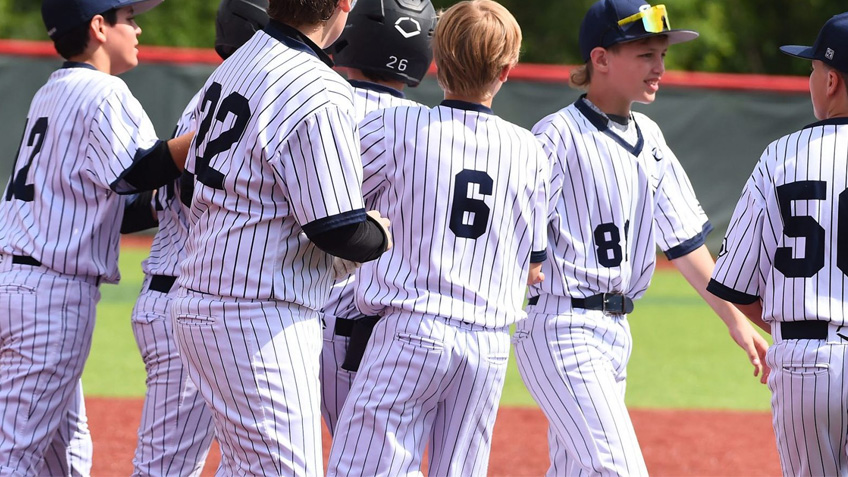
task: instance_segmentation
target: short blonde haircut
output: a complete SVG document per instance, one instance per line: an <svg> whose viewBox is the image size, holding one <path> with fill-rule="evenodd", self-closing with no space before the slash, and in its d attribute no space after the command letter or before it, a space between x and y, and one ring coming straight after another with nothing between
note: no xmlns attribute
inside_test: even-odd
<svg viewBox="0 0 848 477"><path fill-rule="evenodd" d="M440 86L448 93L463 96L483 96L489 98L492 94L491 89L504 67L517 65L522 38L520 27L514 17L505 7L491 0L467 0L458 3L441 13L436 27L432 44L434 59L437 66L437 76Z"/></svg>

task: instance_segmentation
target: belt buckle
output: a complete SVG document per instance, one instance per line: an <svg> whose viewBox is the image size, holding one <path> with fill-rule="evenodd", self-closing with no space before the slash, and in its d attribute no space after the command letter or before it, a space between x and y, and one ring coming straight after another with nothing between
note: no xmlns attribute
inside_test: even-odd
<svg viewBox="0 0 848 477"><path fill-rule="evenodd" d="M624 303L622 299L621 295L604 293L602 296L603 300L602 304L604 313L615 314L617 315L624 314Z"/></svg>

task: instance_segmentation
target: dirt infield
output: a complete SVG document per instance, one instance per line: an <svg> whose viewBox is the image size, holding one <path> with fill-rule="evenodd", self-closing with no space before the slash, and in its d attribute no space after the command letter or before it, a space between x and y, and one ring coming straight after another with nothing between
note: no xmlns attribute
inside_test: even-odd
<svg viewBox="0 0 848 477"><path fill-rule="evenodd" d="M650 473L654 476L767 476L780 474L779 465L769 413L753 412L634 410L632 416ZM501 408L495 429L489 476L542 476L548 465L546 445L547 425L540 411L525 408ZM126 476L132 472L131 460L135 445L135 435L141 412L141 399L121 399L87 398L87 405L95 449L93 476ZM212 475L219 460L218 448L214 448L202 475ZM325 446L325 457L329 449Z"/></svg>

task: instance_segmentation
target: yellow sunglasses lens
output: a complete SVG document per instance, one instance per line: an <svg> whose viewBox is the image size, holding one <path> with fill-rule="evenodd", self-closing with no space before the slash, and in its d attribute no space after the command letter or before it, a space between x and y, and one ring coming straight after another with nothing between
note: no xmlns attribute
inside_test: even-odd
<svg viewBox="0 0 848 477"><path fill-rule="evenodd" d="M641 19L646 32L657 33L670 29L670 25L667 12L665 5L655 5L623 19L618 22L619 26L623 26Z"/></svg>

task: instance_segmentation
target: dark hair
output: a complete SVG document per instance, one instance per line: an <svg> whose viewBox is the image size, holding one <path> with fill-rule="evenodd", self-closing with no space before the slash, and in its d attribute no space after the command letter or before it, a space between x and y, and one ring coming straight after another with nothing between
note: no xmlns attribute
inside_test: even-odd
<svg viewBox="0 0 848 477"><path fill-rule="evenodd" d="M88 46L89 40L89 35L90 19L89 21L70 30L65 34L53 40L56 51L65 59L69 59L83 53ZM109 26L114 26L117 22L117 9L111 9L100 14Z"/></svg>
<svg viewBox="0 0 848 477"><path fill-rule="evenodd" d="M400 81L403 82L403 80L401 80L396 77L384 72L372 69L360 69L364 77L370 81L376 83L383 83Z"/></svg>
<svg viewBox="0 0 848 477"><path fill-rule="evenodd" d="M313 25L330 19L340 0L270 0L269 4L268 13L270 18L277 21L294 27L298 27L306 25Z"/></svg>

